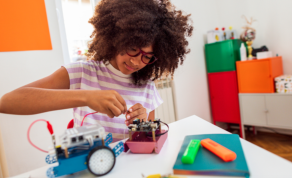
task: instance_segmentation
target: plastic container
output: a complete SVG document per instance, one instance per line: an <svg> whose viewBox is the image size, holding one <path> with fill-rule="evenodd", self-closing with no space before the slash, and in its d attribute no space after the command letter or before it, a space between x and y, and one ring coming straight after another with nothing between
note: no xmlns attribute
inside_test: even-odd
<svg viewBox="0 0 292 178"><path fill-rule="evenodd" d="M244 43L241 43L240 51L241 61L243 61L247 60L246 48L245 47Z"/></svg>

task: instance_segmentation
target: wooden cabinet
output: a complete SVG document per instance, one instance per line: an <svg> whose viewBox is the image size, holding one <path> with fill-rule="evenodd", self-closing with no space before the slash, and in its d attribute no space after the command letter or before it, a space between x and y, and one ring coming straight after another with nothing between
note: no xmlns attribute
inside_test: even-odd
<svg viewBox="0 0 292 178"><path fill-rule="evenodd" d="M239 93L239 98L241 118L242 125L251 125L256 126L269 127L287 129L292 129L292 94L267 93L263 94L243 94Z"/></svg>

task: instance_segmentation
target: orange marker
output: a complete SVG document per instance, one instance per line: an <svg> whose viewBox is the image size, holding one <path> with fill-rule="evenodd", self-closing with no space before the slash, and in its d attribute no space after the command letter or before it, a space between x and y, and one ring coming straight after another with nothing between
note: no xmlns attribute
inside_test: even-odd
<svg viewBox="0 0 292 178"><path fill-rule="evenodd" d="M219 157L226 162L235 160L236 158L236 153L219 144L208 138L206 139L201 140L201 145L206 148L213 153Z"/></svg>

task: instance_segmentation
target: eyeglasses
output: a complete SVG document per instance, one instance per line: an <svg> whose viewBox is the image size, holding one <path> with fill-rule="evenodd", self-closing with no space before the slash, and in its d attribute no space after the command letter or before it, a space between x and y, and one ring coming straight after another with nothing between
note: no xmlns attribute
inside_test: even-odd
<svg viewBox="0 0 292 178"><path fill-rule="evenodd" d="M132 57L136 57L142 53L141 60L143 63L147 65L150 64L154 63L157 59L154 55L153 53L147 53L143 51L139 48L128 48L126 51L127 54Z"/></svg>

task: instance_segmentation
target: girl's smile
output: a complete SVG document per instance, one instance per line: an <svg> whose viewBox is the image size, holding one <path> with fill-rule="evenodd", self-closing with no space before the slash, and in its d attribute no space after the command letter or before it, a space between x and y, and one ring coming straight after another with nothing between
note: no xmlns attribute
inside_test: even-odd
<svg viewBox="0 0 292 178"><path fill-rule="evenodd" d="M124 64L126 68L130 71L134 71L139 69L137 68L131 67L128 65L127 65L126 61Z"/></svg>

